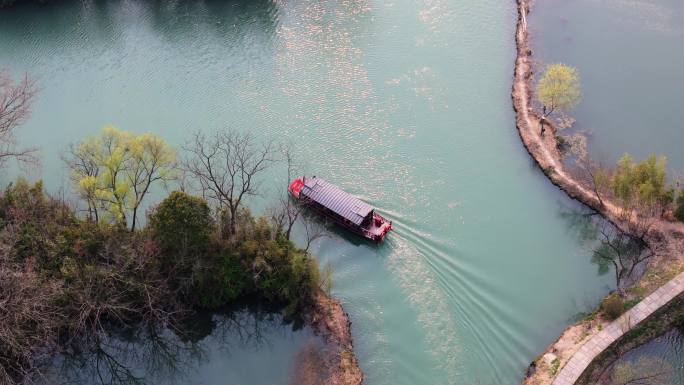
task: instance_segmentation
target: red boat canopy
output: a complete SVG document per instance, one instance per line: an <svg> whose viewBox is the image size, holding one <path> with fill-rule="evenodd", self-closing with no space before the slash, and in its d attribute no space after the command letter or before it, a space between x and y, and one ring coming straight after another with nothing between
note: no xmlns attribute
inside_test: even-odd
<svg viewBox="0 0 684 385"><path fill-rule="evenodd" d="M373 208L368 204L360 200L354 196L342 190L338 187L318 177L309 177L304 180L304 185L299 192L300 196L315 202L327 208L356 225L360 225L373 212Z"/></svg>

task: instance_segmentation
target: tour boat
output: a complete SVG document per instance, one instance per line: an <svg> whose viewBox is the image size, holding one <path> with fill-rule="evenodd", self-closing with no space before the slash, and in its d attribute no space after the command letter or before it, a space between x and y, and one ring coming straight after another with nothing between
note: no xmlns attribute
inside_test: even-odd
<svg viewBox="0 0 684 385"><path fill-rule="evenodd" d="M314 176L295 179L289 186L288 191L292 197L302 202L330 218L336 223L369 240L380 243L392 228L392 223L380 215L368 204L323 179Z"/></svg>

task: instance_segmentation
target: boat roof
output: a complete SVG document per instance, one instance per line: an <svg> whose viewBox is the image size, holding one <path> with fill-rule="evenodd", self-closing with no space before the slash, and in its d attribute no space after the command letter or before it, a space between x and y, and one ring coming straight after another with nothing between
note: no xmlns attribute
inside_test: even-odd
<svg viewBox="0 0 684 385"><path fill-rule="evenodd" d="M304 185L300 192L303 196L322 205L355 224L360 225L363 221L373 210L371 206L336 186L318 177L309 177L305 179Z"/></svg>

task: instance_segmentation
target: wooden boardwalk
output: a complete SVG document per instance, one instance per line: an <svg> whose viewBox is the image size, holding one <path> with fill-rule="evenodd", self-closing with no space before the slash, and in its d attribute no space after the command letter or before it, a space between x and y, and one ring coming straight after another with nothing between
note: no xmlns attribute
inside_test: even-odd
<svg viewBox="0 0 684 385"><path fill-rule="evenodd" d="M574 385L585 370L593 360L597 356L629 330L658 310L684 291L684 272L679 275L655 291L604 329L590 338L570 359L560 371L553 382L553 385Z"/></svg>

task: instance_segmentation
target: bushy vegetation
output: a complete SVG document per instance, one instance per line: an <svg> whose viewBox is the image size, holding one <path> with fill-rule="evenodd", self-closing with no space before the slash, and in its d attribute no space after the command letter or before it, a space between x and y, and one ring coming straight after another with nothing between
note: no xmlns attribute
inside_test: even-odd
<svg viewBox="0 0 684 385"><path fill-rule="evenodd" d="M32 371L34 353L45 350L62 351L74 347L80 351L96 350L107 331L119 328L144 327L154 329L174 325L195 309L215 309L246 297L259 297L283 307L286 317L306 310L319 286L319 271L315 261L292 244L264 218L255 218L244 208L236 219L238 232L235 238L224 239L218 230L219 225L205 200L180 192L173 192L151 211L147 228L132 232L115 224L78 217L70 205L46 194L40 182L35 184L17 181L0 194L0 302L3 307L0 322L0 376L19 381Z"/></svg>
<svg viewBox="0 0 684 385"><path fill-rule="evenodd" d="M214 225L209 206L205 200L179 191L174 191L158 205L150 216L150 227L155 240L165 256L165 265L170 268L186 265L190 262L183 259L194 259L208 252Z"/></svg>
<svg viewBox="0 0 684 385"><path fill-rule="evenodd" d="M620 295L614 293L610 295L603 300L601 304L601 309L606 319L611 321L617 319L624 311L624 306L623 301Z"/></svg>
<svg viewBox="0 0 684 385"><path fill-rule="evenodd" d="M235 239L222 239L217 223L227 218L222 214L219 221L214 221L205 200L177 191L172 193L155 209L150 217L151 237L160 248L163 262L162 269L170 276L179 275L181 279L174 284L181 292L187 294L187 301L204 308L214 308L243 296L257 295L273 302L285 304L287 315L306 307L314 291L318 288L320 280L318 267L315 260L297 248L263 217L255 218L243 207L236 219L238 231ZM192 277L190 283L182 282L186 277Z"/></svg>
<svg viewBox="0 0 684 385"><path fill-rule="evenodd" d="M586 160L582 166L583 172L581 176L594 192L602 205L606 198L612 199L623 207L634 211L641 216L650 217L660 217L671 212L674 217L679 220L684 220L684 191L679 191L679 197L677 197L676 181L672 181L667 174L667 157L652 154L640 161L636 161L630 154L624 154L618 161L615 166L607 166Z"/></svg>
<svg viewBox="0 0 684 385"><path fill-rule="evenodd" d="M640 162L636 163L631 155L626 154L618 161L616 169L611 180L611 186L616 196L625 203L638 202L649 205L668 205L673 201L674 195L674 189L667 185L666 174L666 170L667 162L665 157L658 157L655 155L651 155Z"/></svg>
<svg viewBox="0 0 684 385"><path fill-rule="evenodd" d="M679 221L684 221L684 190L680 192L680 194L677 199L677 205L675 210L674 215Z"/></svg>

